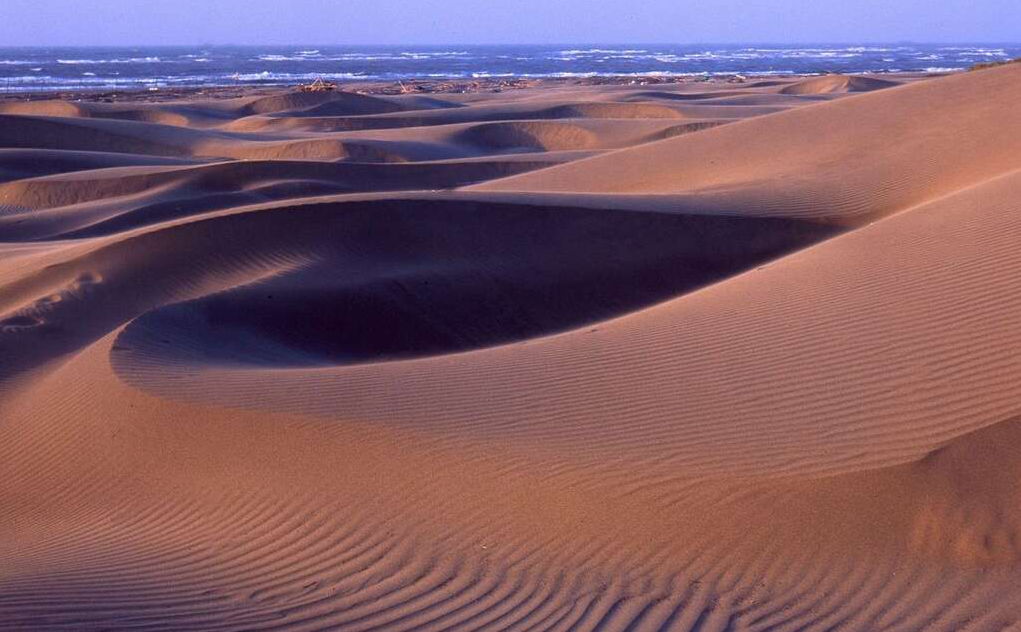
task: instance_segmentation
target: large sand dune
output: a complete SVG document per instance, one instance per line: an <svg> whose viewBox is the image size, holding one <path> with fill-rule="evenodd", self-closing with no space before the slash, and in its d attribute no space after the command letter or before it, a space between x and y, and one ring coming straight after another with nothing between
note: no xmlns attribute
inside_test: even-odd
<svg viewBox="0 0 1021 632"><path fill-rule="evenodd" d="M0 630L1021 630L1021 249L1021 68L1007 67L939 78L822 77L721 85L549 86L488 94L387 96L289 93L230 100L153 103L32 102L0 105Z"/></svg>

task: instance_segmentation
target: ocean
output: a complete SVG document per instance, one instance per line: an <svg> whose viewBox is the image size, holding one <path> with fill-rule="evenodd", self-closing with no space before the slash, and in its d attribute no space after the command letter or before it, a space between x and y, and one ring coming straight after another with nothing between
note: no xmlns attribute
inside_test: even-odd
<svg viewBox="0 0 1021 632"><path fill-rule="evenodd" d="M95 48L0 48L0 89L6 92L78 89L117 89L159 87L292 84L318 77L336 81L384 81L405 79L516 77L582 77L624 75L683 76L806 74L827 72L874 73L901 71L941 72L964 69L976 63L1021 57L1021 44L997 45L850 44L832 45L702 45L480 46L246 46Z"/></svg>

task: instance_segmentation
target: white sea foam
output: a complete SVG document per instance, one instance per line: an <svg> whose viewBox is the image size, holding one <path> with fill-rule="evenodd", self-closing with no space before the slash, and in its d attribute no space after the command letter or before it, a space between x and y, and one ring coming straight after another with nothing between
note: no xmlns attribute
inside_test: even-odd
<svg viewBox="0 0 1021 632"><path fill-rule="evenodd" d="M580 49L562 50L558 52L563 55L571 55L575 56L580 55L611 54L636 54L647 53L648 51L644 49L604 49L595 48L591 49Z"/></svg>
<svg viewBox="0 0 1021 632"><path fill-rule="evenodd" d="M993 50L983 50L966 51L962 51L958 53L961 56L990 57L1008 57L1008 55L1003 49Z"/></svg>
<svg viewBox="0 0 1021 632"><path fill-rule="evenodd" d="M146 57L142 58L108 59L57 59L57 64L70 65L115 64L142 63L158 63L162 61L159 57Z"/></svg>
<svg viewBox="0 0 1021 632"><path fill-rule="evenodd" d="M365 79L369 76L359 73L342 72L324 73L294 73L280 72L263 71L255 73L240 73L231 77L243 82L274 81L304 81L319 78L340 80L345 79L351 80L358 79Z"/></svg>

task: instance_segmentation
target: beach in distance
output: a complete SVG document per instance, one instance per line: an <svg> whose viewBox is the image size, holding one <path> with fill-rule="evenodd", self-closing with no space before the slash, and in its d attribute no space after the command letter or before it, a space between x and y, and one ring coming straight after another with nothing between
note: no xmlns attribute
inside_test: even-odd
<svg viewBox="0 0 1021 632"><path fill-rule="evenodd" d="M563 47L489 48L193 48L156 51L0 49L0 186L0 630L527 631L1021 631L1021 62L1021 46L887 46Z"/></svg>

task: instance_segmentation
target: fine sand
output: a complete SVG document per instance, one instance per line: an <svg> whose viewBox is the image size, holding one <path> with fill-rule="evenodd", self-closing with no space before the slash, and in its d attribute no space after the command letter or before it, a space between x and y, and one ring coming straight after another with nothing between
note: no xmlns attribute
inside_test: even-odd
<svg viewBox="0 0 1021 632"><path fill-rule="evenodd" d="M712 84L552 85L456 94L278 93L204 100L0 102L0 630L608 630L636 632L755 630L1021 630L1021 66L938 77L809 77Z"/></svg>

